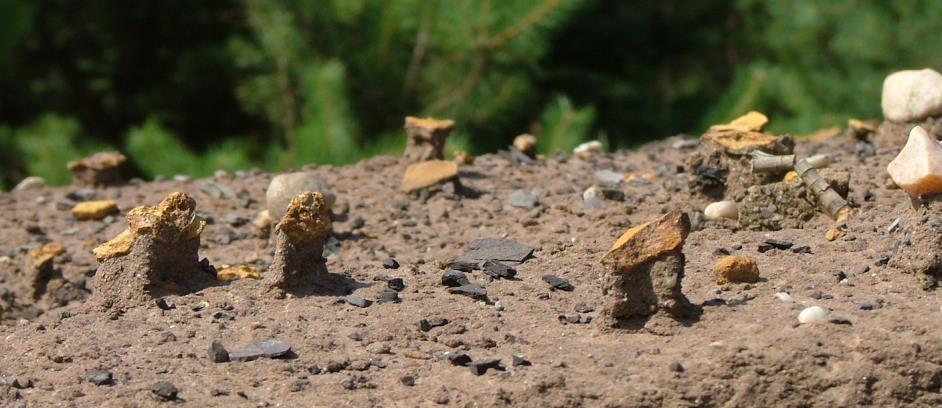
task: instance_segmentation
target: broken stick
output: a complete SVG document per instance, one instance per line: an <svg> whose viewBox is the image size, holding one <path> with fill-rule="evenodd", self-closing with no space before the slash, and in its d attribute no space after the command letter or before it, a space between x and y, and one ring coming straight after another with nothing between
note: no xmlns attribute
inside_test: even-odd
<svg viewBox="0 0 942 408"><path fill-rule="evenodd" d="M795 155L774 155L759 151L752 152L752 170L756 173L781 173L791 170L796 171L803 183L810 189L817 199L821 208L833 219L837 219L848 207L847 203L815 169L827 166L831 161L830 156L822 154L816 155L797 161Z"/></svg>

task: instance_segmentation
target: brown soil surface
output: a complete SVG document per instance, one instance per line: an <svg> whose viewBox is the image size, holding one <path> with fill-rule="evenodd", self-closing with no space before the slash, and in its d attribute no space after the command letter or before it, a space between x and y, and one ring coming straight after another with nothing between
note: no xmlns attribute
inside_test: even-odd
<svg viewBox="0 0 942 408"><path fill-rule="evenodd" d="M273 260L268 238L259 238L251 220L263 209L269 174L249 174L188 181L166 181L97 189L97 199L116 199L123 215L97 222L72 220L67 197L77 186L0 194L0 285L0 404L8 407L24 401L29 406L509 406L937 406L942 403L942 301L938 292L921 289L921 278L886 262L911 225L942 219L942 214L914 210L903 192L885 187L885 167L905 141L906 126L883 125L874 139L875 154L862 159L849 135L798 143L798 154L828 153L851 172L850 200L862 213L848 222L848 235L834 241L824 239L832 220L819 213L801 229L749 231L692 215L693 229L682 251L687 260L682 292L704 311L697 321L680 323L660 315L625 329L607 329L599 323L562 324L559 315L576 315L580 304L596 309L581 315L597 317L601 296L601 257L626 229L672 210L700 212L710 201L688 188L691 178L681 167L693 149L673 146L677 138L587 159L559 155L522 165L507 154L486 155L460 169L461 184L479 194L460 198L441 192L422 199L401 193L399 183L407 162L382 156L344 167L318 166L312 169L331 184L337 196L334 241L327 242L327 269L357 287L353 293L376 301L388 276L405 279L400 302L358 307L337 301L345 292L276 297L266 294L260 280L241 280L163 298L176 307L165 311L151 303L118 313L103 311L85 304L95 284L96 261L90 250L126 229L124 216L132 206L155 205L170 192L181 191L196 199L198 211L214 219L204 230L199 254L215 265L249 263L263 270ZM481 271L468 274L472 281L484 285L494 305L451 293L440 283L443 263L459 256L467 243L482 237L508 238L535 248L533 257L517 267L517 279L488 280ZM608 201L605 209L584 209L581 193L592 184L595 170L656 174L656 178L622 183L626 201ZM268 338L288 342L294 353L286 358L214 364L207 354L212 340L220 340L230 350ZM725 253L755 258L761 275L759 283L717 286L712 267ZM52 240L67 249L53 261L65 280L32 281L30 250ZM507 369L478 375L441 357L443 352L464 352L476 359L499 357ZM819 305L846 322L798 325L797 313L809 305ZM511 191L543 189L535 209L520 209L506 203ZM757 246L768 237L810 246L811 254L775 249L760 253ZM150 390L157 381L171 381L179 391L176 402L163 402ZM551 273L570 280L575 291L554 291L540 278ZM114 384L94 385L88 377L94 369L111 370ZM448 324L422 332L418 320L445 317ZM230 188L236 194L208 194L207 181ZM340 372L314 374L335 362L352 363ZM525 355L531 366L512 366L513 355ZM397 270L382 267L388 256L402 264ZM785 291L795 299L789 303L773 296ZM900 216L901 228L887 229ZM847 275L840 284L835 271Z"/></svg>

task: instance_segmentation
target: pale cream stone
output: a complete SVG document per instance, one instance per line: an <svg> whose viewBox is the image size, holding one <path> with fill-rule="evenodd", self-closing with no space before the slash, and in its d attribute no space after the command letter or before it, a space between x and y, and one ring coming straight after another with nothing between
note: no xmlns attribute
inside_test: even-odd
<svg viewBox="0 0 942 408"><path fill-rule="evenodd" d="M887 171L895 184L913 198L924 197L942 193L942 145L931 136L921 126L916 126L911 130L906 144L897 156L887 167Z"/></svg>

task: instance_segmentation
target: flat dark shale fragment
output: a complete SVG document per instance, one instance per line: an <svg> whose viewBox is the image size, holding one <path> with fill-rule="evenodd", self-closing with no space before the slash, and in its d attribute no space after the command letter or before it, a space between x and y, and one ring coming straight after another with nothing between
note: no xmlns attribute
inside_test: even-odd
<svg viewBox="0 0 942 408"><path fill-rule="evenodd" d="M553 288L560 290L567 291L573 291L574 287L567 279L559 277L555 275L551 274L543 275L542 280L548 284Z"/></svg>
<svg viewBox="0 0 942 408"><path fill-rule="evenodd" d="M468 244L464 252L458 259L458 261L469 262L478 262L490 260L496 261L522 263L532 255L535 249L508 239L486 238L477 239Z"/></svg>
<svg viewBox="0 0 942 408"><path fill-rule="evenodd" d="M277 340L267 340L254 343L229 352L229 358L233 361L238 361L242 362L255 360L261 357L272 358L277 358L285 356L291 351L291 346L284 342Z"/></svg>
<svg viewBox="0 0 942 408"><path fill-rule="evenodd" d="M450 288L448 289L449 293L455 294L459 294L471 297L478 300L487 300L487 293L485 288L479 285L475 284L467 284L462 286Z"/></svg>

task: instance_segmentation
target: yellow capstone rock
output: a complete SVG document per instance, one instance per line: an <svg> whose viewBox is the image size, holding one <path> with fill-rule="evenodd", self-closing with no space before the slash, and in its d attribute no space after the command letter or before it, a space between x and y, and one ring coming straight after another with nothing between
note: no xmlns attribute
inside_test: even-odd
<svg viewBox="0 0 942 408"><path fill-rule="evenodd" d="M250 266L242 264L243 265L222 265L217 271L216 278L220 281L229 281L239 279L260 279L262 275L260 271Z"/></svg>
<svg viewBox="0 0 942 408"><path fill-rule="evenodd" d="M77 203L71 210L72 215L78 220L100 220L109 215L117 214L119 211L116 202L109 200L97 200L93 201L88 201Z"/></svg>
<svg viewBox="0 0 942 408"><path fill-rule="evenodd" d="M456 178L458 174L458 167L456 163L448 161L438 160L433 160L416 163L408 166L405 171L401 185L401 189L406 192L411 192L423 189Z"/></svg>
<svg viewBox="0 0 942 408"><path fill-rule="evenodd" d="M758 266L755 260L751 258L742 256L734 256L730 255L720 259L716 263L714 269L714 274L715 280L718 285L723 285L732 282L756 283L759 278L759 271Z"/></svg>
<svg viewBox="0 0 942 408"><path fill-rule="evenodd" d="M127 254L138 236L145 236L149 239L165 242L174 242L199 236L206 224L205 220L197 216L195 210L196 205L194 200L186 194L179 192L172 192L155 207L143 206L136 207L129 211L127 217L129 228L111 240L97 247L93 251L99 261Z"/></svg>
<svg viewBox="0 0 942 408"><path fill-rule="evenodd" d="M292 241L299 242L307 241L316 238L326 237L330 233L332 226L329 207L323 194L319 192L306 192L300 194L292 199L287 208L284 216L277 226L278 229L286 233Z"/></svg>
<svg viewBox="0 0 942 408"><path fill-rule="evenodd" d="M617 239L610 250L602 257L601 262L606 265L613 268L613 274L629 273L642 264L668 252L674 251L681 248L690 230L690 223L686 213L675 211L664 215L658 219L630 228Z"/></svg>
<svg viewBox="0 0 942 408"><path fill-rule="evenodd" d="M783 181L787 183L791 183L792 182L799 179L800 177L797 172L794 171L790 171L783 176Z"/></svg>
<svg viewBox="0 0 942 408"><path fill-rule="evenodd" d="M710 131L714 131L718 132L723 131L760 132L762 131L769 120L764 114L756 111L751 111L746 114L737 118L729 123L716 125L710 127Z"/></svg>
<svg viewBox="0 0 942 408"><path fill-rule="evenodd" d="M526 154L531 154L535 152L537 145L538 141L536 137L530 134L523 134L516 136L513 142L513 147L519 151Z"/></svg>
<svg viewBox="0 0 942 408"><path fill-rule="evenodd" d="M50 242L42 246L34 249L30 253L33 263L34 268L38 269L47 263L52 261L53 258L66 252L65 248L62 244L55 242Z"/></svg>

